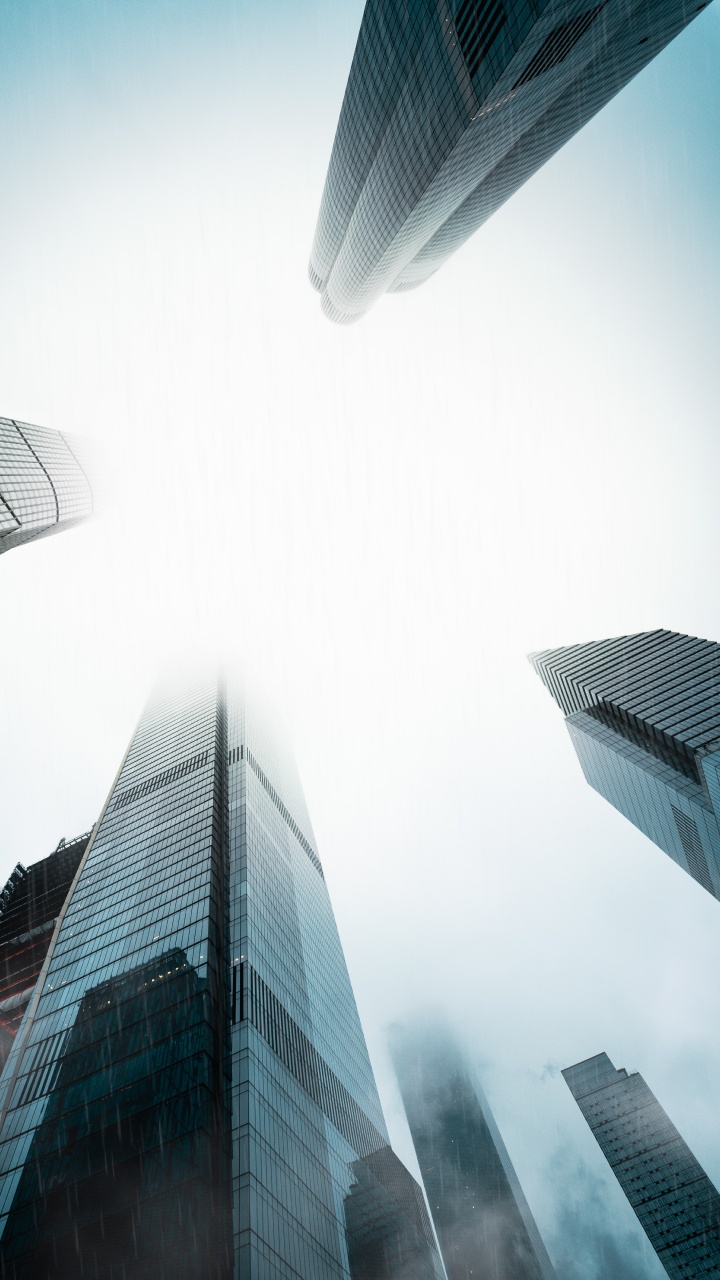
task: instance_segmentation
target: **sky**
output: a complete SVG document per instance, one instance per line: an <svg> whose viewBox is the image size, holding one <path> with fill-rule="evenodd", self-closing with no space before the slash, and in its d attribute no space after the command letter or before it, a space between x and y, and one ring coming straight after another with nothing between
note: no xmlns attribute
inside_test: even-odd
<svg viewBox="0 0 720 1280"><path fill-rule="evenodd" d="M386 297L354 327L331 326L307 280L307 259L363 3L191 0L7 0L1 9L0 154L2 174L0 414L96 438L106 453L111 506L93 523L2 557L0 877L93 825L155 677L172 660L221 655L250 669L271 693L289 727L396 1150L414 1164L386 1050L386 1026L428 1003L446 1011L464 1038L561 1280L660 1280L663 1272L558 1073L598 1051L644 1076L716 1184L720 1182L718 904L585 784L559 711L525 660L529 651L663 626L720 641L720 610L712 574L718 540L720 212L720 8L714 4L559 153L419 291Z"/></svg>

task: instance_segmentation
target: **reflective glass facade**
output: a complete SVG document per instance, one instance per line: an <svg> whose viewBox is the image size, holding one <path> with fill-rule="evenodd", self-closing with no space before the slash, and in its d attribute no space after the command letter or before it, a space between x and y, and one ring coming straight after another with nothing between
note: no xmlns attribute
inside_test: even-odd
<svg viewBox="0 0 720 1280"><path fill-rule="evenodd" d="M0 417L0 553L34 539L68 528L91 515L94 507L92 458L87 442L60 432Z"/></svg>
<svg viewBox="0 0 720 1280"><path fill-rule="evenodd" d="M706 6L674 0L572 0L367 0L331 157L309 268L311 283L321 292L323 309L332 320L345 324L359 318L383 292L411 289L422 283L524 182Z"/></svg>
<svg viewBox="0 0 720 1280"><path fill-rule="evenodd" d="M407 1027L392 1028L391 1049L405 1109L442 1254L448 1280L469 1280L470 1276L491 1277L495 1280L554 1280L555 1273L484 1094L471 1075L458 1048L444 1026L420 1022Z"/></svg>
<svg viewBox="0 0 720 1280"><path fill-rule="evenodd" d="M587 781L715 897L720 898L720 644L662 630L547 651L530 656L534 667L566 715L566 723Z"/></svg>
<svg viewBox="0 0 720 1280"><path fill-rule="evenodd" d="M419 1187L392 1154L315 842L294 766L267 715L259 715L240 689L201 679L158 692L144 714L88 847L52 940L47 959L0 1080L0 1275L17 1280L75 1274L97 1278L199 1280L365 1276L369 1257L382 1257L388 1278L399 1277L410 1256L419 1276L437 1280L441 1273Z"/></svg>
<svg viewBox="0 0 720 1280"><path fill-rule="evenodd" d="M562 1071L564 1078L671 1280L696 1280L720 1277L720 1196L642 1077L614 1067L605 1053Z"/></svg>

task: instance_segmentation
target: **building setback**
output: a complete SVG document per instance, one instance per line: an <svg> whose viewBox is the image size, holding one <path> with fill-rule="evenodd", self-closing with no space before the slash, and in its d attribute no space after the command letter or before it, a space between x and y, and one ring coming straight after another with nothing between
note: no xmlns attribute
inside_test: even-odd
<svg viewBox="0 0 720 1280"><path fill-rule="evenodd" d="M717 1280L720 1276L720 1196L640 1074L615 1069L605 1052L564 1070L563 1075L606 1158L671 1280Z"/></svg>
<svg viewBox="0 0 720 1280"><path fill-rule="evenodd" d="M709 0L598 0L462 0L367 0L332 152L310 262L310 281L322 295L323 311L333 320L344 324L358 319L382 293L402 291L421 285L511 195L706 6Z"/></svg>
<svg viewBox="0 0 720 1280"><path fill-rule="evenodd" d="M93 488L93 466L88 442L65 433L6 418L0 418L0 553L25 543L71 527L92 515L95 503Z"/></svg>
<svg viewBox="0 0 720 1280"><path fill-rule="evenodd" d="M566 723L587 782L716 898L720 895L720 644L668 631L660 630L531 654L530 661L566 716Z"/></svg>
<svg viewBox="0 0 720 1280"><path fill-rule="evenodd" d="M443 1025L419 1022L406 1027L394 1027L391 1034L391 1052L448 1280L469 1280L472 1276L504 1280L555 1280L554 1270L485 1097L471 1075L458 1049Z"/></svg>
<svg viewBox="0 0 720 1280"><path fill-rule="evenodd" d="M202 677L159 690L141 719L88 847L0 1082L0 1274L5 1280L81 1274L105 1280L215 1280L298 1277L308 1280L365 1280L398 1280L410 1272L423 1280L440 1280L440 1264L420 1189L392 1152L302 790L282 739L238 688Z"/></svg>

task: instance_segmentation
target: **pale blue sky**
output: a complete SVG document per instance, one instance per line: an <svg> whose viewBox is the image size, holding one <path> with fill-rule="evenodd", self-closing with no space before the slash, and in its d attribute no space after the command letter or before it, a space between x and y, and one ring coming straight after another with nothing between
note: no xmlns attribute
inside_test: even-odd
<svg viewBox="0 0 720 1280"><path fill-rule="evenodd" d="M445 1003L467 1032L508 1146L563 1280L619 1280L616 1247L635 1280L663 1276L554 1068L606 1049L617 1065L641 1070L719 1184L720 906L585 786L558 711L524 659L529 650L663 625L720 640L720 614L713 572L719 536L720 258L720 9L715 3L418 292L384 299L352 330L328 325L306 278L306 263L362 3L19 3L2 7L0 413L99 437L115 471L115 511L88 527L2 557L0 876L19 858L29 863L95 820L158 665L183 650L240 652L260 670L290 723L358 999L399 1149L410 1158L384 1049L384 1025L427 996Z"/></svg>

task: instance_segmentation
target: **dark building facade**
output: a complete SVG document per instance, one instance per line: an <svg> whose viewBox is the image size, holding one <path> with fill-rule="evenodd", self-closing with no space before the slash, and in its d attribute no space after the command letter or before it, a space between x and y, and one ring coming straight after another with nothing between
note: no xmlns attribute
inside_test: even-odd
<svg viewBox="0 0 720 1280"><path fill-rule="evenodd" d="M393 1156L315 842L294 765L270 720L235 686L200 677L157 692L143 716L91 840L0 1082L0 1276L17 1280L75 1274L106 1280L264 1280L271 1277L357 1280L380 1257L388 1278L399 1280L414 1249L413 1274L439 1280L440 1264L418 1186Z"/></svg>
<svg viewBox="0 0 720 1280"><path fill-rule="evenodd" d="M668 1275L674 1280L720 1279L720 1195L641 1076L615 1067L604 1053L564 1070L562 1074Z"/></svg>
<svg viewBox="0 0 720 1280"><path fill-rule="evenodd" d="M383 292L408 290L422 284L518 188L707 5L676 0L446 0L367 0L331 157L310 263L310 280L321 293L323 309L330 318L343 324L359 318Z"/></svg>
<svg viewBox="0 0 720 1280"><path fill-rule="evenodd" d="M25 543L71 527L92 515L95 506L96 469L88 442L64 433L7 418L0 418L0 553Z"/></svg>
<svg viewBox="0 0 720 1280"><path fill-rule="evenodd" d="M391 1036L391 1052L448 1280L468 1280L472 1277L490 1277L494 1280L554 1280L554 1270L485 1097L472 1077L456 1044L442 1025L416 1022L408 1027L394 1027Z"/></svg>
<svg viewBox="0 0 720 1280"><path fill-rule="evenodd" d="M32 995L49 947L54 929L91 834L89 831L69 842L61 840L53 854L27 868L18 863L8 879L0 896L0 1068L4 1064Z"/></svg>
<svg viewBox="0 0 720 1280"><path fill-rule="evenodd" d="M661 630L545 651L531 656L532 665L566 715L566 724L587 781L717 899L720 895L720 644L668 631Z"/></svg>

